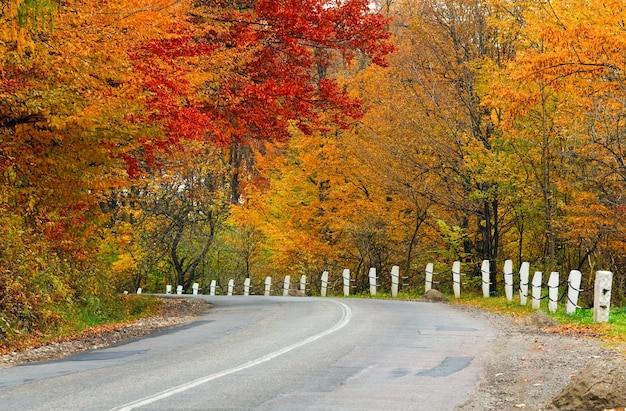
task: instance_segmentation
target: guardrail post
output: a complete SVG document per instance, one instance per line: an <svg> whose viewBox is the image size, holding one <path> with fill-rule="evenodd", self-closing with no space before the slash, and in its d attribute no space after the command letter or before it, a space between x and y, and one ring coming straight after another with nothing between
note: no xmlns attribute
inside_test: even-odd
<svg viewBox="0 0 626 411"><path fill-rule="evenodd" d="M542 276L542 272L536 271L533 276L532 283L532 309L540 309L541 298Z"/></svg>
<svg viewBox="0 0 626 411"><path fill-rule="evenodd" d="M271 290L272 278L269 276L267 276L265 280L265 283L264 296L270 296Z"/></svg>
<svg viewBox="0 0 626 411"><path fill-rule="evenodd" d="M343 280L343 292L344 296L349 296L350 292L350 270L348 269L344 269L342 274Z"/></svg>
<svg viewBox="0 0 626 411"><path fill-rule="evenodd" d="M461 275L460 270L460 261L455 261L454 260L452 269L453 285L453 289L455 298L458 299L460 298Z"/></svg>
<svg viewBox="0 0 626 411"><path fill-rule="evenodd" d="M228 284L227 294L228 296L232 296L233 295L234 283L234 279L229 279Z"/></svg>
<svg viewBox="0 0 626 411"><path fill-rule="evenodd" d="M513 297L513 263L511 259L505 260L503 272L504 272L504 276L505 294L507 301L512 301Z"/></svg>
<svg viewBox="0 0 626 411"><path fill-rule="evenodd" d="M199 285L199 284L194 282L192 285L192 294L194 295L198 295Z"/></svg>
<svg viewBox="0 0 626 411"><path fill-rule="evenodd" d="M482 293L484 298L490 298L490 260L483 260L481 266Z"/></svg>
<svg viewBox="0 0 626 411"><path fill-rule="evenodd" d="M548 310L551 312L555 312L557 309L558 296L559 276L559 272L551 272L548 282Z"/></svg>
<svg viewBox="0 0 626 411"><path fill-rule="evenodd" d="M250 281L251 281L249 277L248 277L244 279L244 296L249 296L250 292Z"/></svg>
<svg viewBox="0 0 626 411"><path fill-rule="evenodd" d="M393 298L396 298L398 293L399 281L399 266L393 266L391 272L391 293Z"/></svg>
<svg viewBox="0 0 626 411"><path fill-rule="evenodd" d="M610 302L612 285L613 273L609 271L597 271L594 284L594 322L608 322L609 318Z"/></svg>
<svg viewBox="0 0 626 411"><path fill-rule="evenodd" d="M376 294L377 281L376 276L376 269L375 267L371 267L368 274L369 281L370 293L371 296L375 296Z"/></svg>
<svg viewBox="0 0 626 411"><path fill-rule="evenodd" d="M320 293L321 297L326 297L327 294L328 280L329 273L326 271L325 270L322 274L321 279L321 286Z"/></svg>
<svg viewBox="0 0 626 411"><path fill-rule="evenodd" d="M183 293L183 287L182 285L178 285L176 291L178 295L179 293L179 295Z"/></svg>
<svg viewBox="0 0 626 411"><path fill-rule="evenodd" d="M306 294L307 276L303 274L300 279L300 291L304 294Z"/></svg>
<svg viewBox="0 0 626 411"><path fill-rule="evenodd" d="M216 281L214 278L210 283L210 294L211 296L215 296L216 292Z"/></svg>
<svg viewBox="0 0 626 411"><path fill-rule="evenodd" d="M519 290L520 294L520 305L526 305L527 303L529 279L529 270L530 266L528 262L522 262L519 273L520 277L520 286Z"/></svg>
<svg viewBox="0 0 626 411"><path fill-rule="evenodd" d="M290 275L286 275L284 280L283 287L283 296L287 296L289 292L290 286Z"/></svg>
<svg viewBox="0 0 626 411"><path fill-rule="evenodd" d="M432 287L433 281L434 267L433 263L429 263L426 265L425 274L425 292L429 291Z"/></svg>
<svg viewBox="0 0 626 411"><path fill-rule="evenodd" d="M571 314L575 313L576 309L578 308L577 303L579 295L582 276L581 272L577 270L571 270L568 279L568 289L567 294L566 313Z"/></svg>
<svg viewBox="0 0 626 411"><path fill-rule="evenodd" d="M136 292L138 294L142 294L142 288L138 288Z"/></svg>
<svg viewBox="0 0 626 411"><path fill-rule="evenodd" d="M172 286L170 285L166 285L166 292L164 293L169 294L173 293L172 292Z"/></svg>

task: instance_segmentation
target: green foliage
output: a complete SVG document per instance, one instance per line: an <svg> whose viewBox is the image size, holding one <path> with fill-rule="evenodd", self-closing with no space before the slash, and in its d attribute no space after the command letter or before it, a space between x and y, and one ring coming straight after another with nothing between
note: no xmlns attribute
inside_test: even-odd
<svg viewBox="0 0 626 411"><path fill-rule="evenodd" d="M440 250L440 257L442 257L444 261L448 262L458 260L464 261L468 257L468 253L465 250L464 245L469 236L468 232L460 226L450 226L443 220L439 219L437 222L442 240L445 246L445 250Z"/></svg>
<svg viewBox="0 0 626 411"><path fill-rule="evenodd" d="M56 6L55 2L47 0L24 0L20 5L18 9L18 24L23 27L30 25L31 29L36 32L49 28L51 31L53 28L53 15L56 10Z"/></svg>

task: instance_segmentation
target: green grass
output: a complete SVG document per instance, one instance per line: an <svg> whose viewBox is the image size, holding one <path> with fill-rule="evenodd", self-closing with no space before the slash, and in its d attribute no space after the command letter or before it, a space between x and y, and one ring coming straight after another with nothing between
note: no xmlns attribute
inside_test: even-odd
<svg viewBox="0 0 626 411"><path fill-rule="evenodd" d="M126 323L157 313L163 302L153 296L133 295L119 295L107 299L89 298L64 307L59 307L56 312L60 320L48 326L45 330L35 333L25 334L12 339L0 339L0 354L30 347L40 346L48 342L66 340L84 333L94 332Z"/></svg>
<svg viewBox="0 0 626 411"><path fill-rule="evenodd" d="M626 354L626 307L619 307L611 309L608 323L596 323L593 319L593 309L578 309L572 314L566 314L564 305L560 303L555 313L548 312L547 304L543 301L540 310L553 317L560 325L553 330L565 334L593 337L598 339ZM525 306L520 305L519 300L507 301L505 297L495 297L485 298L477 296L462 296L462 298L452 303L472 306L494 312L519 318L532 315L536 310L532 309L530 302Z"/></svg>

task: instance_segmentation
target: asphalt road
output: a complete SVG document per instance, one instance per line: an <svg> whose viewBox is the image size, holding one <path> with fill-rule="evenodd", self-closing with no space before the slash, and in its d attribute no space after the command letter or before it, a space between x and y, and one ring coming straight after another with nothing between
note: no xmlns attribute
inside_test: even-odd
<svg viewBox="0 0 626 411"><path fill-rule="evenodd" d="M479 352L488 349L495 333L490 327L467 314L441 304L384 300L286 297L233 297L209 297L214 306L210 313L193 323L105 349L79 354L66 359L21 366L0 370L0 410L130 410L134 409L173 410L451 410L462 404L474 393L480 366L475 359Z"/></svg>

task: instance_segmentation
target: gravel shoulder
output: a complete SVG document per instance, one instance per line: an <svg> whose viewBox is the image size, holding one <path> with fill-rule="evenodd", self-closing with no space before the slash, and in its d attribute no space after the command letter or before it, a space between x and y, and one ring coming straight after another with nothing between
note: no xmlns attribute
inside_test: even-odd
<svg viewBox="0 0 626 411"><path fill-rule="evenodd" d="M559 332L554 328L523 324L520 320L470 307L454 306L481 318L496 329L496 335L490 352L482 354L477 360L483 365L483 372L477 384L478 388L476 395L462 406L457 408L458 411L481 410L517 410L521 409L534 410L601 410L610 409L617 406L607 406L591 398L583 402L573 398L571 404L576 400L578 405L564 405L558 408L551 404L552 400L567 387L582 385L593 386L597 381L589 381L591 375L587 372L587 368L599 363L604 367L612 366L617 369L624 369L625 364L623 358L614 350L607 348L595 336L567 335Z"/></svg>
<svg viewBox="0 0 626 411"><path fill-rule="evenodd" d="M604 367L610 366L617 370L626 369L626 361L615 351L604 347L600 341L592 336L569 335L556 332L554 328L545 328L541 325L528 325L510 317L485 311L477 308L458 305L449 305L455 309L465 311L491 325L496 331L491 350L475 359L483 365L483 372L477 384L477 394L458 409L458 411L513 410L541 410L556 409L549 404L564 389L578 383L592 385L596 381L585 381L585 368L600 363ZM112 327L104 332L83 334L69 341L49 343L43 346L0 356L0 369L20 364L67 357L79 352L106 347L127 339L138 337L190 322L210 310L211 304L199 298L163 298L164 304L158 315L131 323ZM611 407L598 406L594 408L587 405L586 409L603 409ZM558 409L573 409L577 408L559 407Z"/></svg>

